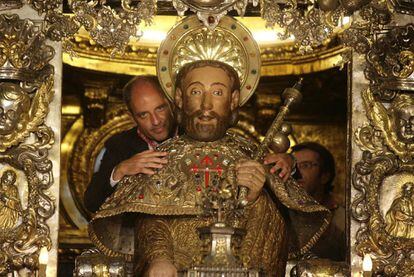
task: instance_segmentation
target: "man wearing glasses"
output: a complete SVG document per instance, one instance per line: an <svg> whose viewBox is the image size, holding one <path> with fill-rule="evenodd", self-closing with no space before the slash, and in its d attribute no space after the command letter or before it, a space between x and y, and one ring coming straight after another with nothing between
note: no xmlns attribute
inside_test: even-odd
<svg viewBox="0 0 414 277"><path fill-rule="evenodd" d="M331 211L332 215L331 224L319 241L311 251L319 257L340 261L345 260L346 245L345 244L345 209L334 200L331 194L333 187L333 182L335 175L335 162L331 153L323 146L314 142L303 142L292 147L292 152L297 161L297 165L300 175L297 179L298 183L316 200Z"/></svg>

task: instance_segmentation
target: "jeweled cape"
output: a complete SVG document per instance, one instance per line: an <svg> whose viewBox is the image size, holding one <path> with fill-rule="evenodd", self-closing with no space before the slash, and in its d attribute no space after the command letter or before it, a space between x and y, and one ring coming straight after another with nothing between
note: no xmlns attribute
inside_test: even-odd
<svg viewBox="0 0 414 277"><path fill-rule="evenodd" d="M199 205L202 191L215 180L232 177L232 168L238 160L251 158L255 150L253 144L234 135L227 134L223 139L213 142L197 142L185 136L169 140L160 146L158 150L169 152L167 165L152 176L140 174L124 178L118 185L117 189L94 216L89 226L90 237L95 245L105 254L111 256L123 256L129 260L134 258L138 271L143 269L152 260L160 257L170 260L180 270L191 267L200 255L202 245L197 232L198 227L208 226L212 221L211 217L202 216L202 210ZM284 272L288 253L295 255L308 251L316 241L329 223L327 219L329 212L310 197L292 180L284 183L276 176L268 173L266 187L256 201L247 207L238 225L246 230L239 255L247 266L264 269L270 276L281 276ZM131 213L140 213L137 221L130 219Z"/></svg>

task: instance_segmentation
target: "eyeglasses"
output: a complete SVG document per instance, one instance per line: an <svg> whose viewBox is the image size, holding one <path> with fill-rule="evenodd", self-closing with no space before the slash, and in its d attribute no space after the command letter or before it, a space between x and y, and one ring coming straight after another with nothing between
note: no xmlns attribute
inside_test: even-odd
<svg viewBox="0 0 414 277"><path fill-rule="evenodd" d="M297 163L297 167L302 170L304 169L305 170L309 169L313 167L318 167L319 165L319 163L315 162L307 161L303 161L305 162L301 162Z"/></svg>

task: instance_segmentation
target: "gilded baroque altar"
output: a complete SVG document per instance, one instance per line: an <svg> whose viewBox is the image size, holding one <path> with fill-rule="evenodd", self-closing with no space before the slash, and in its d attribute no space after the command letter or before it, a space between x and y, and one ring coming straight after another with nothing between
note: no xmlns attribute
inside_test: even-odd
<svg viewBox="0 0 414 277"><path fill-rule="evenodd" d="M140 74L163 74L162 65L156 71L157 51L166 33L177 21L177 16L195 15L206 30L213 30L228 16L245 15L240 19L260 46L261 78L258 84L249 84L255 94L241 110L239 123L232 131L260 143L282 103L280 96L284 88L289 87L301 76L305 77L303 103L286 118L294 129L289 137L292 144L306 140L314 140L326 145L337 160L336 194L347 209L348 263L353 274L362 271L362 257L369 254L373 261L372 271L384 276L413 276L414 229L412 225L414 207L413 200L414 95L413 3L407 0L278 1L260 0L197 0L91 1L7 0L0 3L0 244L0 274L36 272L47 265L47 276L55 276L72 271L74 259L91 245L85 228L90 217L83 205L82 195L91 177L98 154L109 137L134 125L121 101L120 90L130 76ZM94 270L105 276L121 275L126 262L122 260L109 260L105 264L98 261ZM312 271L311 261L297 272ZM50 255L48 260L39 259L41 249ZM91 249L90 254L100 255Z"/></svg>

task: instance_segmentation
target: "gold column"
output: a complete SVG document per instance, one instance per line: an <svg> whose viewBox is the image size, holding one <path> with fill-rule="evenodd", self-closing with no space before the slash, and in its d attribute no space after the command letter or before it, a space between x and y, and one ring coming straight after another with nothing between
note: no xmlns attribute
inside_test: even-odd
<svg viewBox="0 0 414 277"><path fill-rule="evenodd" d="M41 266L43 276L57 276L58 223L60 158L61 69L62 68L60 43L55 43L46 39L44 33L45 23L41 14L42 6L48 4L41 1L28 1L32 5L23 5L23 1L11 0L1 2L0 7L0 151L0 241L0 275L9 273L34 274ZM43 248L42 262L47 266L39 264L39 256Z"/></svg>

